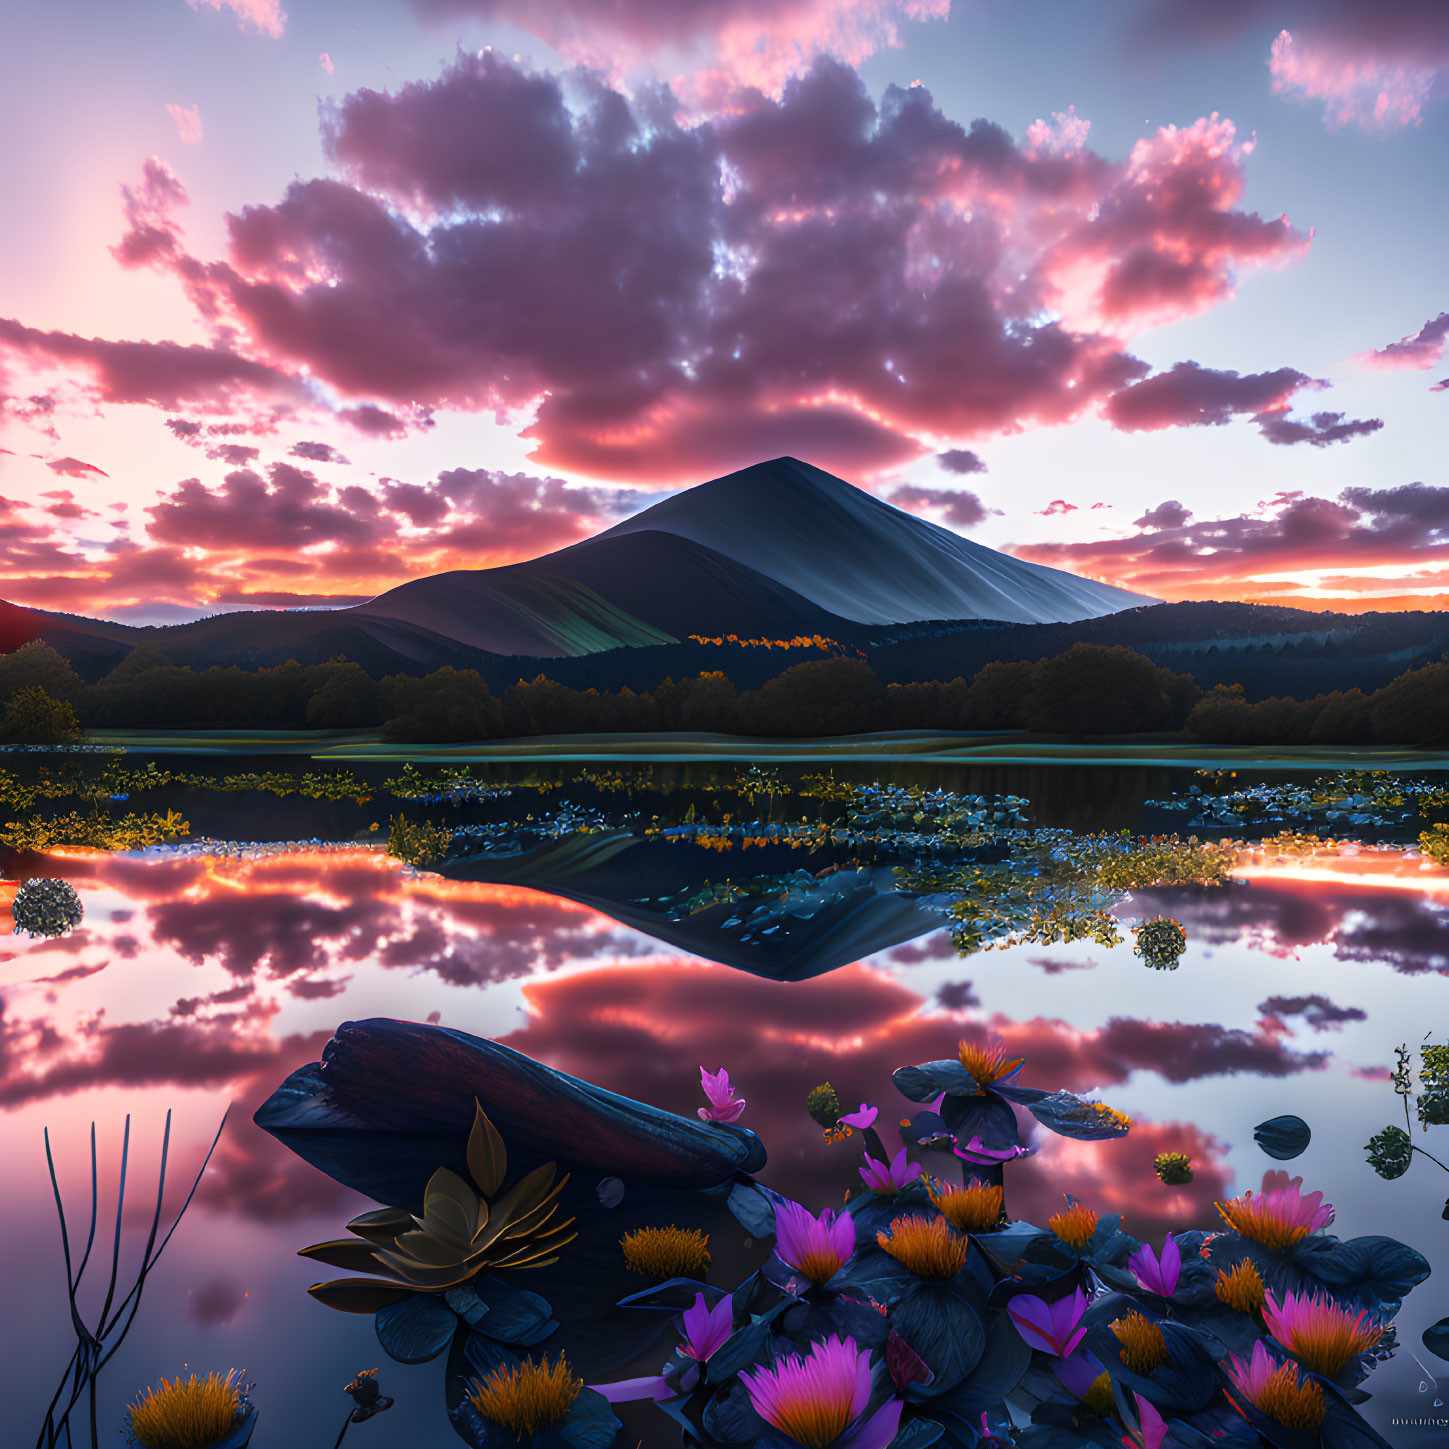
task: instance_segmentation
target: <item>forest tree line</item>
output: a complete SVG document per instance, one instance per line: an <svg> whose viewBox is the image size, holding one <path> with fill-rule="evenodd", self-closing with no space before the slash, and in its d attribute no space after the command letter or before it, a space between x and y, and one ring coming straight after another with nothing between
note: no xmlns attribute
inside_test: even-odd
<svg viewBox="0 0 1449 1449"><path fill-rule="evenodd" d="M425 676L395 675L373 680L359 664L340 657L319 665L286 664L254 671L220 666L202 670L156 662L139 649L98 682L88 685L50 645L36 640L0 658L0 737L17 742L48 742L77 737L80 729L380 728L389 742L441 743L555 734L700 732L804 738L897 730L944 732L1025 730L1050 735L1100 736L1178 732L1202 741L1222 744L1423 745L1449 743L1449 661L1410 670L1374 692L1341 691L1306 699L1245 700L1241 686L1219 686L1205 693L1189 675L1165 670L1130 648L1079 643L1048 659L989 663L968 680L884 685L863 659L836 658L798 663L755 689L740 691L723 672L707 672L640 690L577 690L540 676L494 694L476 671L445 667Z"/></svg>

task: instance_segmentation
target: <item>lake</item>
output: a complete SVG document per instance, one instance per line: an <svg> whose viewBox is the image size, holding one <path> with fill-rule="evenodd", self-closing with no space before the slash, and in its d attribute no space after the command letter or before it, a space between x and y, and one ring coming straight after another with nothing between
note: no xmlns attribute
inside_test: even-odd
<svg viewBox="0 0 1449 1449"><path fill-rule="evenodd" d="M100 1257L108 1258L124 1119L133 1124L122 1280L127 1286L151 1220L162 1125L172 1112L168 1214L179 1206L225 1111L231 1114L196 1196L146 1287L134 1330L99 1380L100 1442L112 1443L137 1390L177 1371L244 1370L259 1414L253 1449L332 1444L350 1406L342 1386L373 1365L394 1409L347 1432L348 1449L450 1446L440 1364L389 1361L368 1317L329 1311L305 1291L329 1270L296 1255L377 1203L337 1184L251 1120L289 1074L318 1059L339 1023L389 1017L491 1038L571 1076L696 1120L702 1068L726 1068L770 1157L759 1179L817 1213L859 1185L860 1134L831 1141L804 1108L810 1090L829 1080L845 1108L876 1103L881 1136L893 1151L899 1120L921 1110L891 1086L895 1068L955 1056L959 1039L997 1040L1024 1062L1021 1083L1103 1100L1132 1120L1126 1137L1083 1142L1022 1122L1035 1153L1005 1167L1010 1217L1042 1224L1073 1196L1156 1244L1165 1232L1223 1227L1214 1205L1284 1169L1334 1205L1337 1236L1388 1235L1418 1249L1434 1270L1397 1316L1398 1350L1369 1375L1364 1417L1394 1445L1443 1443L1443 1429L1392 1427L1392 1419L1443 1414L1449 1370L1419 1339L1446 1310L1449 1175L1421 1157L1400 1180L1384 1180L1366 1164L1364 1143L1405 1114L1390 1078L1397 1046L1444 1041L1449 960L1449 871L1416 848L1433 793L1397 797L1392 777L1314 794L1304 774L1223 778L1161 767L789 765L486 765L449 779L357 761L347 788L315 783L335 767L272 759L157 763L189 779L137 784L99 807L109 816L177 811L190 832L139 850L5 849L6 879L59 878L75 887L85 918L58 938L6 936L0 966L0 1152L5 1162L6 1416L29 1445L74 1344L43 1136L48 1127L73 1241L88 1221L90 1124L101 1150ZM1228 855L1172 856L1186 877L1222 868L1223 880L1114 888L1102 862L1168 834L1245 841ZM1131 927L1162 917L1181 924L1186 948L1155 966L1134 953ZM1302 1155L1276 1162L1253 1139L1256 1124L1297 1116L1313 1131ZM1259 803L1180 808L1190 789L1220 797L1261 784ZM294 782L212 789L202 776L271 771ZM1190 1184L1160 1182L1153 1159L1172 1151L1192 1158ZM90 809L45 793L2 818ZM637 1437L664 1444L679 1431L663 1420ZM25 781L53 758L11 757ZM1443 1160L1446 1132L1412 1135Z"/></svg>

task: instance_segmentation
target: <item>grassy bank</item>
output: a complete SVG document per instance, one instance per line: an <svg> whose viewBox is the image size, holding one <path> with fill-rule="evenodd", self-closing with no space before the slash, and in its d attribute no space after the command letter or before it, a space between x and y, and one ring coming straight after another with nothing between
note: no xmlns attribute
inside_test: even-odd
<svg viewBox="0 0 1449 1449"><path fill-rule="evenodd" d="M562 735L441 745L386 745L376 729L348 731L99 731L87 733L86 743L147 755L292 755L339 761L517 762L730 761L786 762L847 759L868 762L903 761L986 764L1101 765L1151 765L1186 768L1297 769L1320 772L1348 769L1449 770L1449 753L1384 746L1220 746L1186 740L1180 735L1135 736L1095 742L1022 733L941 734L907 731L800 740L758 739L703 733L656 735Z"/></svg>

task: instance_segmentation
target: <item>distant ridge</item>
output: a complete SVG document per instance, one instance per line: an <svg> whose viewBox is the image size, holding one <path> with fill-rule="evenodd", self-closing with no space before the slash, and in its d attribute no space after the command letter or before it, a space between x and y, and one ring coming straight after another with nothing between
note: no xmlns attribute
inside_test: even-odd
<svg viewBox="0 0 1449 1449"><path fill-rule="evenodd" d="M763 462L684 491L605 531L600 540L650 529L689 538L778 581L822 607L861 624L887 624L936 619L990 619L1016 623L1068 623L1150 604L1160 601L1006 555L894 507L815 466L790 456Z"/></svg>

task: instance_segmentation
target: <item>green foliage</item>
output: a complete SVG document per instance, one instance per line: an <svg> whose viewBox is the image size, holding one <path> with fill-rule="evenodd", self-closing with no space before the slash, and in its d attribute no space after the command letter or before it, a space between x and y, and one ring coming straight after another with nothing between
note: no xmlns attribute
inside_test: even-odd
<svg viewBox="0 0 1449 1449"><path fill-rule="evenodd" d="M1449 824L1439 823L1422 832L1419 837L1420 849L1425 856L1441 865L1449 866Z"/></svg>
<svg viewBox="0 0 1449 1449"><path fill-rule="evenodd" d="M1374 1136L1365 1147L1368 1163L1378 1175L1386 1180L1393 1180L1402 1176L1412 1163L1412 1141L1403 1129L1390 1125Z"/></svg>
<svg viewBox="0 0 1449 1449"><path fill-rule="evenodd" d="M394 858L418 867L424 867L443 857L453 837L454 831L425 821L413 821L403 816L395 816L391 818L388 840L388 853Z"/></svg>
<svg viewBox="0 0 1449 1449"><path fill-rule="evenodd" d="M1202 692L1190 678L1155 666L1145 655L1126 647L1077 643L1061 654L1041 661L1034 667L1029 690L1021 704L1021 720L1026 730L1054 734L1094 735L1159 731L1181 727Z"/></svg>
<svg viewBox="0 0 1449 1449"><path fill-rule="evenodd" d="M1193 1180L1193 1171L1190 1156L1176 1152L1163 1152L1154 1158L1154 1169L1159 1178L1165 1185L1172 1186L1186 1185Z"/></svg>
<svg viewBox="0 0 1449 1449"><path fill-rule="evenodd" d="M831 659L805 662L794 666L755 690L740 697L738 705L738 727L744 734L774 737L814 737L863 733L880 727L885 696L883 686L868 664L858 659Z"/></svg>
<svg viewBox="0 0 1449 1449"><path fill-rule="evenodd" d="M1421 1048L1421 1062L1420 1079L1422 1090L1417 1099L1417 1113L1421 1126L1449 1124L1449 1045L1426 1045Z"/></svg>
<svg viewBox="0 0 1449 1449"><path fill-rule="evenodd" d="M1134 929L1134 954L1155 969L1176 969L1187 942L1186 933L1180 923L1170 918L1157 917Z"/></svg>
<svg viewBox="0 0 1449 1449"><path fill-rule="evenodd" d="M392 676L377 686L381 711L386 720L382 735L390 742L438 743L484 740L503 734L503 715L498 703L477 671L444 667L423 678Z"/></svg>
<svg viewBox="0 0 1449 1449"><path fill-rule="evenodd" d="M35 687L42 689L51 699L61 700L74 705L79 704L86 689L84 681L64 657L48 644L36 638L8 654L0 654L0 701L8 701L22 691Z"/></svg>
<svg viewBox="0 0 1449 1449"><path fill-rule="evenodd" d="M72 704L68 700L53 698L41 685L29 685L10 697L0 724L0 740L10 743L53 745L82 739L82 731Z"/></svg>
<svg viewBox="0 0 1449 1449"><path fill-rule="evenodd" d="M24 821L10 821L0 828L0 844L22 851L42 852L67 847L119 851L135 850L182 837L190 833L189 823L169 809L164 815L158 813L130 814L117 818L97 812L85 816L77 812L48 818L36 816Z"/></svg>
<svg viewBox="0 0 1449 1449"><path fill-rule="evenodd" d="M814 1088L807 1094L806 1107L808 1113L820 1126L828 1130L833 1128L841 1115L843 1110L840 1099L832 1084L827 1081Z"/></svg>

